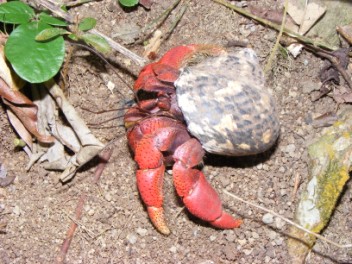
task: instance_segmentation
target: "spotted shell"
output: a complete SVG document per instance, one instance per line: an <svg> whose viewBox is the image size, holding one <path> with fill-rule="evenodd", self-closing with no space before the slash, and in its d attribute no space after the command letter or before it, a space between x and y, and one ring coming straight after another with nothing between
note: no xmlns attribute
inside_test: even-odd
<svg viewBox="0 0 352 264"><path fill-rule="evenodd" d="M278 138L280 127L275 104L273 97L265 87L264 75L255 52L251 49L245 48L236 53L225 52L221 55L216 57L210 57L197 64L183 68L179 77L175 83L178 104L182 111L190 133L200 141L206 151L216 154L235 156L240 156L260 153L270 148Z"/></svg>

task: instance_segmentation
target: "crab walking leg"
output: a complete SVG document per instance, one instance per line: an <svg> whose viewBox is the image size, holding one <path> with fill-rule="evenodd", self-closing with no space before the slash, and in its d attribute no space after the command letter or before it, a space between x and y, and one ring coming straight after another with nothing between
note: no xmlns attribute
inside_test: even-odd
<svg viewBox="0 0 352 264"><path fill-rule="evenodd" d="M174 149L189 139L190 137L185 129L181 129L177 127L162 127L164 128L155 129L154 133L146 134L143 136L137 144L135 150L135 160L138 164L140 169L137 172L137 186L141 195L142 200L146 204L149 217L153 224L160 233L167 235L171 233L167 225L165 219L162 205L163 201L162 187L165 168L164 163L165 158L164 158L163 153L169 152L173 153Z"/></svg>
<svg viewBox="0 0 352 264"><path fill-rule="evenodd" d="M164 164L159 167L160 168L152 169L138 170L136 174L137 180L137 186L139 190L142 200L146 204L149 217L153 224L161 233L166 235L170 234L170 231L166 224L162 205L163 201L162 193L163 179L165 168Z"/></svg>
<svg viewBox="0 0 352 264"><path fill-rule="evenodd" d="M204 151L201 146L198 140L194 139L190 139L179 147L176 150L173 156L175 161L173 168L173 178L175 187L179 196L183 198L183 202L187 208L192 214L201 219L208 222L215 227L223 229L229 229L239 227L242 221L234 219L231 215L223 211L220 198L214 189L207 181L203 173L197 169L193 168L201 162L204 155Z"/></svg>

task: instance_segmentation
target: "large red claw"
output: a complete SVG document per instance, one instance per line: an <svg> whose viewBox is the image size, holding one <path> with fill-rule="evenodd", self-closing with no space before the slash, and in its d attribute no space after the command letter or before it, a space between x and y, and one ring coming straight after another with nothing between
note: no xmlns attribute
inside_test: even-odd
<svg viewBox="0 0 352 264"><path fill-rule="evenodd" d="M222 209L221 201L217 193L208 182L202 172L197 169L191 168L199 163L202 159L203 155L199 155L203 151L199 142L193 139L183 144L176 150L174 155L175 163L173 167L173 174L174 184L177 191L178 195L182 197L185 205L192 214L216 227L224 229L230 229L238 227L241 223L241 220L236 220ZM188 158L193 161L188 164L182 160L187 156L182 155L188 152L184 150L193 150L187 153L191 154ZM192 167L187 166L191 164Z"/></svg>

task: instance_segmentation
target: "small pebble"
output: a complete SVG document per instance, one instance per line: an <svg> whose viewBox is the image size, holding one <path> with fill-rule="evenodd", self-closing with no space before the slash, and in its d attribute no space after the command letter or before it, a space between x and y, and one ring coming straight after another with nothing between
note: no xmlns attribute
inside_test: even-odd
<svg viewBox="0 0 352 264"><path fill-rule="evenodd" d="M93 216L95 212L94 209L90 209L88 212L89 217L90 216Z"/></svg>
<svg viewBox="0 0 352 264"><path fill-rule="evenodd" d="M17 216L18 216L22 213L21 212L20 208L16 205L13 209L13 213Z"/></svg>
<svg viewBox="0 0 352 264"><path fill-rule="evenodd" d="M259 234L255 232L252 232L252 236L254 239L258 239L259 238Z"/></svg>
<svg viewBox="0 0 352 264"><path fill-rule="evenodd" d="M291 153L295 152L296 148L297 147L293 144L290 144L286 146L285 151L285 152L290 153Z"/></svg>
<svg viewBox="0 0 352 264"><path fill-rule="evenodd" d="M244 254L248 256L249 255L253 252L253 248L251 249L244 249L243 252L246 253Z"/></svg>
<svg viewBox="0 0 352 264"><path fill-rule="evenodd" d="M272 240L276 239L277 235L277 233L275 231L271 230L268 232L268 237Z"/></svg>
<svg viewBox="0 0 352 264"><path fill-rule="evenodd" d="M268 213L267 213L263 215L262 220L265 224L272 224L274 220L274 218L272 214Z"/></svg>
<svg viewBox="0 0 352 264"><path fill-rule="evenodd" d="M211 240L212 242L216 240L216 236L215 235L211 235L209 238L210 242Z"/></svg>
<svg viewBox="0 0 352 264"><path fill-rule="evenodd" d="M278 229L281 229L285 226L286 222L280 218L276 218L275 220L275 224Z"/></svg>
<svg viewBox="0 0 352 264"><path fill-rule="evenodd" d="M112 199L112 197L110 193L109 192L105 194L105 198L109 203Z"/></svg>
<svg viewBox="0 0 352 264"><path fill-rule="evenodd" d="M137 237L134 233L131 233L127 235L126 238L130 244L134 244L136 243L138 238Z"/></svg>
<svg viewBox="0 0 352 264"><path fill-rule="evenodd" d="M283 243L283 238L278 238L273 241L277 244L275 245L281 246Z"/></svg>
<svg viewBox="0 0 352 264"><path fill-rule="evenodd" d="M137 228L136 233L141 236L143 237L147 235L148 231L147 229L142 228L138 227L140 228Z"/></svg>
<svg viewBox="0 0 352 264"><path fill-rule="evenodd" d="M265 256L264 260L266 264L267 263L270 263L271 259L269 256Z"/></svg>
<svg viewBox="0 0 352 264"><path fill-rule="evenodd" d="M245 239L238 239L237 242L242 246L246 244L247 242L247 240Z"/></svg>
<svg viewBox="0 0 352 264"><path fill-rule="evenodd" d="M173 246L169 248L169 251L173 253L176 253L177 251L177 247L175 246Z"/></svg>
<svg viewBox="0 0 352 264"><path fill-rule="evenodd" d="M236 238L235 234L233 232L229 232L226 236L226 240L230 242L233 242Z"/></svg>

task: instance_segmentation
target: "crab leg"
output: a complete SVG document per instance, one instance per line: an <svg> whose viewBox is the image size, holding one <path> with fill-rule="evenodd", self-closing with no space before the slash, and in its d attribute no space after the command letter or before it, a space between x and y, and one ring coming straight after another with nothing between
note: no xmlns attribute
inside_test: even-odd
<svg viewBox="0 0 352 264"><path fill-rule="evenodd" d="M168 235L170 232L165 220L162 206L163 200L162 189L165 167L164 162L168 160L167 153L165 159L163 154L168 152L173 153L175 148L182 144L190 138L186 130L178 127L163 127L163 122L168 123L167 119L155 119L155 122L159 121L157 130L154 126L155 124L148 123L148 129L141 124L143 132L152 132L150 133L144 134L135 147L135 161L139 164L139 169L136 174L137 178L137 185L143 201L147 207L148 214L152 222L159 232L163 234Z"/></svg>
<svg viewBox="0 0 352 264"><path fill-rule="evenodd" d="M178 194L182 198L185 205L192 214L201 219L208 222L215 227L223 229L229 229L239 227L242 221L235 219L230 215L222 210L221 201L217 193L207 181L203 173L197 169L193 168L201 162L204 155L204 151L201 146L198 140L194 139L190 139L179 147L176 150L173 156L175 161L173 168L173 178L175 187Z"/></svg>

